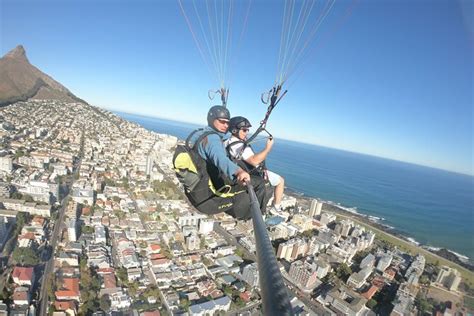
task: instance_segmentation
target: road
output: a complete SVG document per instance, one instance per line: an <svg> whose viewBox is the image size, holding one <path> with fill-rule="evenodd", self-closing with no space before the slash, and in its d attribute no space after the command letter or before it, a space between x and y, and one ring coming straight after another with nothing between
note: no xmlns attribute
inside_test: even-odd
<svg viewBox="0 0 474 316"><path fill-rule="evenodd" d="M40 294L38 302L39 306L39 315L47 315L49 299L47 292L47 282L52 282L51 277L55 278L54 277L54 256L57 242L60 236L64 222L65 212L70 198L64 197L61 202L61 206L58 211L59 215L55 223L53 231L51 235L51 239L50 244L52 250L49 258L45 265L43 276L41 280ZM83 155L83 151L84 133L83 131L81 139L81 147L78 164L70 178L71 180L67 181L68 191L69 193L76 177L79 173Z"/></svg>
<svg viewBox="0 0 474 316"><path fill-rule="evenodd" d="M58 209L59 215L57 221L55 222L54 229L51 235L51 239L50 244L52 250L49 258L45 265L44 271L41 283L39 301L39 315L47 315L48 297L47 292L47 288L46 284L48 281L51 282L50 278L54 272L53 270L54 266L54 255L58 239L59 239L64 222L65 212L69 199L65 198L62 202L59 211Z"/></svg>

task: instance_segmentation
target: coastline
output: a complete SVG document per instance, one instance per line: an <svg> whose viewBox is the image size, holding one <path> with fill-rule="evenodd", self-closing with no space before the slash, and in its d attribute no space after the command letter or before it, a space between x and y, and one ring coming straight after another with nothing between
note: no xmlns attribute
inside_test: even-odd
<svg viewBox="0 0 474 316"><path fill-rule="evenodd" d="M412 247L417 247L431 254L458 266L471 273L474 271L474 258L469 258L466 256L455 252L449 249L435 247L430 245L425 245L421 244L411 237L405 235L395 227L382 223L386 219L362 213L359 213L355 207L346 207L337 202L322 200L326 205L325 209L346 216L354 218L363 224L371 228L375 228L386 234L403 242ZM300 200L304 200L308 201L312 198L319 198L307 195L286 186L285 190L285 194L293 196ZM166 132L158 132L153 130L153 129L142 126L142 127L159 134L170 134ZM140 125L138 122L131 122ZM473 277L473 284L474 282L474 275Z"/></svg>
<svg viewBox="0 0 474 316"><path fill-rule="evenodd" d="M323 210L335 213L337 216L350 219L367 228L373 230L378 238L390 243L413 254L420 254L424 255L429 263L446 265L458 269L465 279L474 284L474 266L468 257L448 249L423 245L418 242L413 238L405 236L399 232L393 227L380 222L385 219L357 212L357 209L343 206L338 203L331 201L320 200L324 203ZM311 199L316 198L305 195L290 188L285 188L286 194L296 198L299 204L309 205Z"/></svg>

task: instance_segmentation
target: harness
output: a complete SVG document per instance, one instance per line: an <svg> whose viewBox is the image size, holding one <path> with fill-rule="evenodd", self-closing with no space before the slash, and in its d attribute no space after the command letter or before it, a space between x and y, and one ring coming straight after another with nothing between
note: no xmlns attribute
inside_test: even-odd
<svg viewBox="0 0 474 316"><path fill-rule="evenodd" d="M198 151L198 145L211 134L216 134L222 139L218 132L210 131L203 132L192 145L190 143L191 139L196 133L204 130L203 127L192 132L187 138L184 144L178 145L173 156L173 168L178 179L184 187L186 195L192 204L196 207L216 196L223 198L231 198L235 195L246 191L232 192L234 183L213 164L202 158Z"/></svg>

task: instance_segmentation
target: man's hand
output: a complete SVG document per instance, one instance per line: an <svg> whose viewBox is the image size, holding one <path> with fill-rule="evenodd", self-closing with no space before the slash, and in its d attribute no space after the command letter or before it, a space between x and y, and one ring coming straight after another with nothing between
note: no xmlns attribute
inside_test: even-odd
<svg viewBox="0 0 474 316"><path fill-rule="evenodd" d="M240 168L240 170L239 168L235 174L236 177L239 182L240 183L244 185L245 185L250 182L250 176L247 172Z"/></svg>
<svg viewBox="0 0 474 316"><path fill-rule="evenodd" d="M273 137L269 137L267 140L266 145L266 149L269 150L273 147L274 141Z"/></svg>

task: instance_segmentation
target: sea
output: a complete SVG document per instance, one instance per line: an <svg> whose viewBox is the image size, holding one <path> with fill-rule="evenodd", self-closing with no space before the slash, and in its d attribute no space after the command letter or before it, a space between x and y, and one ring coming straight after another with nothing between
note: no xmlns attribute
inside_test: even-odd
<svg viewBox="0 0 474 316"><path fill-rule="evenodd" d="M269 169L282 175L288 188L309 197L317 198L334 203L379 220L381 224L391 227L401 234L420 244L437 248L445 248L467 259L472 263L474 258L474 177L432 168L383 158L276 138L274 146L266 161ZM191 131L200 126L186 123L119 112L113 112L123 118L140 125L149 130L175 136L184 140Z"/></svg>

